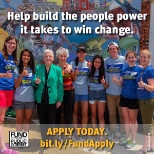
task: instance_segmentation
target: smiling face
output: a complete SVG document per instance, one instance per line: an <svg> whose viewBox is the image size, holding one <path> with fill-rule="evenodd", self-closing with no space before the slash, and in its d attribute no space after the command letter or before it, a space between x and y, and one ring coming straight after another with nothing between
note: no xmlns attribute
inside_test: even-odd
<svg viewBox="0 0 154 154"><path fill-rule="evenodd" d="M118 56L118 50L116 46L112 45L110 45L109 48L109 53L112 58L117 58Z"/></svg>
<svg viewBox="0 0 154 154"><path fill-rule="evenodd" d="M85 58L87 53L85 51L81 50L77 52L77 55L79 59L79 61L83 62Z"/></svg>
<svg viewBox="0 0 154 154"><path fill-rule="evenodd" d="M66 63L67 55L64 51L63 53L60 53L58 57L60 63Z"/></svg>
<svg viewBox="0 0 154 154"><path fill-rule="evenodd" d="M101 59L100 58L96 58L94 61L94 67L97 69L99 69L101 65Z"/></svg>
<svg viewBox="0 0 154 154"><path fill-rule="evenodd" d="M128 62L129 66L135 66L136 58L135 54L132 52L128 54L126 58L127 62Z"/></svg>
<svg viewBox="0 0 154 154"><path fill-rule="evenodd" d="M17 46L17 44L15 39L11 39L13 40L9 40L8 42L5 42L6 48L9 55L11 55L13 52L13 50L14 52Z"/></svg>
<svg viewBox="0 0 154 154"><path fill-rule="evenodd" d="M43 59L46 66L50 66L52 63L54 59L54 57L52 53L50 52L46 52L44 55Z"/></svg>
<svg viewBox="0 0 154 154"><path fill-rule="evenodd" d="M150 54L151 53L147 50L143 50L145 51L141 51L140 56L140 62L143 67L147 67L149 65L151 57Z"/></svg>
<svg viewBox="0 0 154 154"><path fill-rule="evenodd" d="M28 51L25 51L22 55L23 66L25 63L27 65L30 61L30 55Z"/></svg>

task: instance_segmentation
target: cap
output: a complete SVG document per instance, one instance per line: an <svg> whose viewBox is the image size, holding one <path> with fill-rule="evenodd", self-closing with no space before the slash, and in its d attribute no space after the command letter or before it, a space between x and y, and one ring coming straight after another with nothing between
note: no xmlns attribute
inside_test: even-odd
<svg viewBox="0 0 154 154"><path fill-rule="evenodd" d="M116 42L112 42L107 46L110 47L108 46L113 45L117 47L118 48L119 48L118 44Z"/></svg>
<svg viewBox="0 0 154 154"><path fill-rule="evenodd" d="M110 44L109 42L108 49L109 52L109 47L112 45L118 48L119 51L120 48L116 42L111 42Z"/></svg>
<svg viewBox="0 0 154 154"><path fill-rule="evenodd" d="M81 51L81 50L85 52L87 52L85 47L81 46L79 48L78 46L77 52Z"/></svg>

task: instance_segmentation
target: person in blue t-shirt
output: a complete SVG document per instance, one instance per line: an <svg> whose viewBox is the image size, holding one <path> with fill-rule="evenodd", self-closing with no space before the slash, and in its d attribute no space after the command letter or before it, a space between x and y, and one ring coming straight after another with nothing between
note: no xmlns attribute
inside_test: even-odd
<svg viewBox="0 0 154 154"><path fill-rule="evenodd" d="M34 59L32 52L27 49L23 49L20 55L19 65L16 68L14 73L15 83L15 89L16 87L14 94L13 109L15 110L16 116L16 130L18 131L22 131L22 129L26 131L29 131L30 121L32 116L33 110L35 106L34 89L32 85L32 81L34 73L35 66Z"/></svg>
<svg viewBox="0 0 154 154"><path fill-rule="evenodd" d="M154 152L154 119L153 115L154 111L154 68L150 65L151 55L149 50L144 50L140 51L140 63L143 67L143 69L137 77L137 79L136 79L138 83L137 95L139 100L139 105L141 113L143 124L144 140L143 148L136 152L136 154L146 154L147 150L147 148L150 152Z"/></svg>
<svg viewBox="0 0 154 154"><path fill-rule="evenodd" d="M104 83L105 71L104 65L104 61L102 56L98 55L96 55L93 59L91 69L89 73L89 101L91 109L92 119L92 127L95 128L96 128L97 121L96 117L98 116L96 115L98 112L99 127L101 128L105 128L104 114L106 102L106 94L105 89L107 85L105 84ZM103 140L103 136L100 136L100 140ZM104 86L102 85L104 84Z"/></svg>
<svg viewBox="0 0 154 154"><path fill-rule="evenodd" d="M13 94L14 83L14 79L13 75L17 60L17 39L15 38L16 37L8 36L5 41L3 49L0 52L0 153L3 154L9 154L11 153L18 154L18 152L11 149L8 149L5 144L4 141L3 134L4 136L3 126L5 114L9 106L12 106Z"/></svg>
<svg viewBox="0 0 154 154"><path fill-rule="evenodd" d="M108 136L108 139L113 141L116 134L117 115L117 109L119 113L120 127L120 131L122 134L122 136L125 131L124 128L124 120L121 107L119 106L121 91L121 87L119 87L116 83L112 82L112 78L114 73L119 79L122 68L125 64L125 57L123 56L118 55L118 53L120 49L117 43L113 42L111 42L108 46L108 51L110 55L109 57L104 60L104 66L106 70L105 76L106 82L106 83L108 86L107 90L106 88L107 98L107 104L109 112L110 131L110 133Z"/></svg>
<svg viewBox="0 0 154 154"><path fill-rule="evenodd" d="M126 55L126 60L128 64L127 66L123 68L120 77L120 79L114 75L113 76L112 81L116 83L118 86L122 86L122 90L120 100L119 106L123 107L122 108L122 112L124 116L124 121L125 125L126 135L120 142L119 144L129 149L135 146L135 140L138 126L137 123L137 116L139 107L137 95L137 85L136 78L137 76L140 72L142 68L138 66L137 67L135 63L136 61L136 56L135 52L131 51L128 51ZM131 139L129 139L129 136L131 132Z"/></svg>
<svg viewBox="0 0 154 154"><path fill-rule="evenodd" d="M85 128L87 127L88 119L88 77L89 69L87 65L88 62L85 60L86 54L87 53L85 48L83 47L79 47L77 50L77 56L73 62L71 63L72 67L72 77L74 82L73 82L75 93L75 101L73 115L73 123L75 128L77 128L77 123L78 106L79 102L81 102L82 116L82 127Z"/></svg>

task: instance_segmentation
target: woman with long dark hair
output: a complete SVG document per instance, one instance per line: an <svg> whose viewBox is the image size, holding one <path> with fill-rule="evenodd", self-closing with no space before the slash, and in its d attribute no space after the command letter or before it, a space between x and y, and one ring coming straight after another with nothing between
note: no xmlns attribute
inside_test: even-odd
<svg viewBox="0 0 154 154"><path fill-rule="evenodd" d="M25 49L21 52L20 57L20 59L19 64L15 70L15 87L16 89L14 94L13 109L15 110L16 114L16 130L18 131L22 131L23 128L26 131L29 131L29 127L31 118L32 116L33 110L35 106L34 89L32 85L32 78L33 80L35 66L34 59L32 52L27 49ZM22 129L22 124L24 124L24 125Z"/></svg>
<svg viewBox="0 0 154 154"><path fill-rule="evenodd" d="M92 127L95 128L96 128L97 120L96 120L97 115L96 115L98 112L99 127L101 128L105 128L104 114L106 102L106 96L105 89L107 85L105 84L104 83L105 74L104 61L102 56L98 55L96 55L93 59L91 69L89 75L89 101L91 109L92 119ZM100 136L100 140L103 140L103 136Z"/></svg>

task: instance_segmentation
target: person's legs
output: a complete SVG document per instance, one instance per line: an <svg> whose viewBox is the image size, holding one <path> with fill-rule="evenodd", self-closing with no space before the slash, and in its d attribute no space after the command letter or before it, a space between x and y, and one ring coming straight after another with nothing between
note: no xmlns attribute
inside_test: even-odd
<svg viewBox="0 0 154 154"><path fill-rule="evenodd" d="M94 101L93 105L91 101L90 103L91 113L91 119L92 127L95 128L96 128L96 124L97 124L96 120L97 114L96 116L97 112L97 101Z"/></svg>
<svg viewBox="0 0 154 154"><path fill-rule="evenodd" d="M0 150L2 150L6 148L5 146L4 139L4 133L3 126L5 114L5 108L4 107L0 107Z"/></svg>
<svg viewBox="0 0 154 154"><path fill-rule="evenodd" d="M107 94L107 104L109 112L109 118L110 126L110 130L111 132L115 132L116 130L117 119L116 118L116 113L117 107L116 100L113 95L111 95Z"/></svg>
<svg viewBox="0 0 154 154"><path fill-rule="evenodd" d="M31 119L32 117L33 111L35 107L35 102L25 102L25 106L24 119L24 129L25 131L29 131Z"/></svg>
<svg viewBox="0 0 154 154"><path fill-rule="evenodd" d="M16 130L18 131L22 131L23 127L22 128L24 121L24 110L15 110L16 116Z"/></svg>
<svg viewBox="0 0 154 154"><path fill-rule="evenodd" d="M129 117L131 125L131 137L132 141L135 141L137 131L138 127L137 120L138 109L128 109Z"/></svg>
<svg viewBox="0 0 154 154"><path fill-rule="evenodd" d="M74 104L73 117L73 122L74 128L77 128L78 127L77 123L78 125L78 118L77 120L78 112L78 104L80 103L76 102Z"/></svg>
<svg viewBox="0 0 154 154"><path fill-rule="evenodd" d="M86 100L82 101L84 100L81 101L82 115L82 128L86 128L88 123L88 101Z"/></svg>
<svg viewBox="0 0 154 154"><path fill-rule="evenodd" d="M32 118L33 110L29 109L25 109L24 116L24 129L25 131L29 131L31 119Z"/></svg>
<svg viewBox="0 0 154 154"><path fill-rule="evenodd" d="M105 128L105 125L104 114L106 102L98 102L98 112L99 126L101 128Z"/></svg>
<svg viewBox="0 0 154 154"><path fill-rule="evenodd" d="M120 100L120 96L116 96L116 98L117 102L116 100L118 109L120 120L120 132L123 132L121 133L125 132L124 121L124 119L121 106L119 106Z"/></svg>
<svg viewBox="0 0 154 154"><path fill-rule="evenodd" d="M39 120L40 126L41 136L43 141L44 140L45 142L46 138L46 133L45 124L47 124L47 116L46 112L47 114L45 106L42 106L42 104L37 103L37 112Z"/></svg>
<svg viewBox="0 0 154 154"><path fill-rule="evenodd" d="M126 134L126 138L129 138L130 130L130 125L129 112L128 110L130 110L126 107L122 107L122 112L124 117L124 121Z"/></svg>
<svg viewBox="0 0 154 154"><path fill-rule="evenodd" d="M24 104L25 103L21 102L14 100L13 103L13 110L15 111L16 115L16 130L18 131L22 131L23 127L24 119Z"/></svg>
<svg viewBox="0 0 154 154"><path fill-rule="evenodd" d="M74 128L77 128L78 126L78 121L77 116L78 118L78 113L79 99L79 95L76 95L75 93L75 100L73 112L73 122Z"/></svg>
<svg viewBox="0 0 154 154"><path fill-rule="evenodd" d="M58 128L61 123L61 115L62 107L63 103L58 109L57 107L56 113L55 124L57 124L56 128L57 126Z"/></svg>
<svg viewBox="0 0 154 154"><path fill-rule="evenodd" d="M47 132L49 128L55 128L55 121L56 115L56 111L57 107L56 109L56 103L54 104L50 104L46 105L47 119L47 124L46 122L45 127L46 131L44 132ZM56 138L52 135L50 136L51 135L47 136L46 134L46 136L48 140L52 140L52 142L54 142L54 138Z"/></svg>
<svg viewBox="0 0 154 154"><path fill-rule="evenodd" d="M13 90L10 90L6 91L0 90L0 150L1 154L5 153L5 154L9 153L8 154L12 153L13 154L18 154L18 152L14 150L10 149L9 149L5 146L4 139L4 132L3 128L5 113L10 105L11 106L12 106L13 92Z"/></svg>
<svg viewBox="0 0 154 154"><path fill-rule="evenodd" d="M128 109L128 112L130 124L131 135L131 139L128 140L128 142L125 147L128 149L130 149L135 146L135 140L138 127L137 121L137 117L138 109ZM133 103L133 102L134 101L130 102Z"/></svg>
<svg viewBox="0 0 154 154"><path fill-rule="evenodd" d="M72 99L71 98L72 90L65 90L64 93L63 103L64 105L64 112L65 124L66 124L70 125L68 126L71 127L72 121L72 100L71 102Z"/></svg>
<svg viewBox="0 0 154 154"><path fill-rule="evenodd" d="M99 126L101 128L105 128L105 125L104 114L106 102L100 102L99 100L98 105L98 112ZM100 136L100 140L102 141L103 140L103 136Z"/></svg>
<svg viewBox="0 0 154 154"><path fill-rule="evenodd" d="M144 136L144 141L143 148L142 146L143 151L147 151L149 140L149 136L148 136L150 133L150 136L153 130L153 119L154 103L154 99L149 99L147 100L140 100L139 103L141 113L143 124L143 129L145 137Z"/></svg>
<svg viewBox="0 0 154 154"><path fill-rule="evenodd" d="M53 124L54 125L55 124L56 110L56 103L54 104L50 104L46 105L47 119L47 124Z"/></svg>

